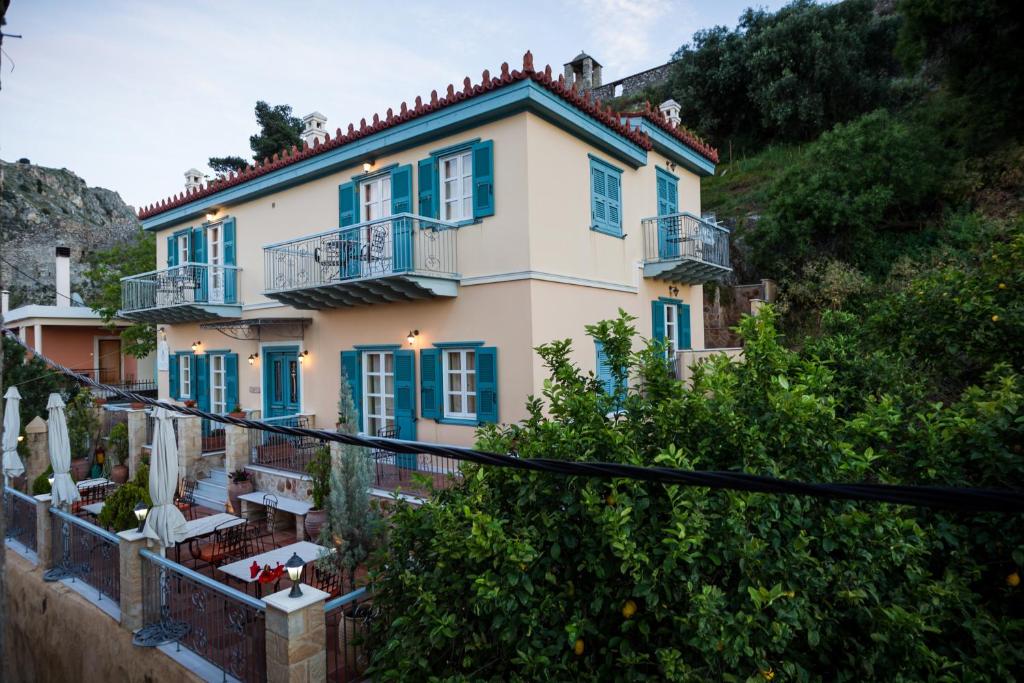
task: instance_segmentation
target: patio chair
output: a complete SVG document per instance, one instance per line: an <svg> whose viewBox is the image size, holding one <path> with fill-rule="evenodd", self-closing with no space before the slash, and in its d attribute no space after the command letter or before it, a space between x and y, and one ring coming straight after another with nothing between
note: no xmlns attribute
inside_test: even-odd
<svg viewBox="0 0 1024 683"><path fill-rule="evenodd" d="M402 468L397 468L395 460L395 452L384 449L376 448L371 451L371 456L375 464L376 472L376 481L377 485L381 484L384 478L384 473L385 461L390 460L391 465L398 471L398 479L402 480ZM376 437L395 439L399 438L399 428L396 427L392 428L383 428L377 430Z"/></svg>
<svg viewBox="0 0 1024 683"><path fill-rule="evenodd" d="M313 586L318 589L328 593L333 597L339 596L342 592L341 581L341 573L337 567L333 565L328 569L322 569L316 561L313 565Z"/></svg>
<svg viewBox="0 0 1024 683"><path fill-rule="evenodd" d="M383 226L373 226L370 230L369 238L363 248L359 259L366 262L368 271L372 274L374 265L378 263L383 272L386 255L386 246L388 234L388 229Z"/></svg>
<svg viewBox="0 0 1024 683"><path fill-rule="evenodd" d="M194 538L189 540L189 552L196 564L197 570L201 565L217 567L238 559L243 559L251 554L248 550L250 546L246 533L247 524L239 524L232 520L227 520L216 527L211 541L207 543L200 543L199 539Z"/></svg>
<svg viewBox="0 0 1024 683"><path fill-rule="evenodd" d="M193 479L183 478L179 493L175 499L175 506L184 513L190 520L195 519L196 509L195 493L197 481Z"/></svg>
<svg viewBox="0 0 1024 683"><path fill-rule="evenodd" d="M272 547L276 548L277 546L275 531L277 513L279 508L279 500L277 496L273 494L265 494L263 498L263 503L265 510L265 527L263 531L260 535L261 540L269 535L271 539Z"/></svg>

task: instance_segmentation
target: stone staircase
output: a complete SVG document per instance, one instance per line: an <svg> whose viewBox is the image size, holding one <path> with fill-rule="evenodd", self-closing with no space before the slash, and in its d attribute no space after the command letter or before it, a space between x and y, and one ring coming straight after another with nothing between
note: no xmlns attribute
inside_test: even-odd
<svg viewBox="0 0 1024 683"><path fill-rule="evenodd" d="M227 487L228 481L226 469L211 469L207 478L198 480L195 493L196 504L217 511L224 511L227 500Z"/></svg>

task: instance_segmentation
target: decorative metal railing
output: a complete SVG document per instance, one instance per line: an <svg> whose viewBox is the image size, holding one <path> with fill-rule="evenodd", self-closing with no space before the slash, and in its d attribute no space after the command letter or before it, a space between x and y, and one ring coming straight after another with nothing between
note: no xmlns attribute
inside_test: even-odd
<svg viewBox="0 0 1024 683"><path fill-rule="evenodd" d="M356 224L265 246L265 292L274 292L325 286L356 279L385 277L392 275L417 275L448 278L458 278L457 255L457 232L456 225L403 212L383 219Z"/></svg>
<svg viewBox="0 0 1024 683"><path fill-rule="evenodd" d="M37 521L36 517L37 505L35 499L10 487L5 486L3 494L4 512L6 520L6 538L16 541L26 548L34 552L38 550L37 539Z"/></svg>
<svg viewBox="0 0 1024 683"><path fill-rule="evenodd" d="M155 646L172 642L191 651L222 671L225 679L230 676L243 682L266 682L266 644L265 635L266 603L147 550L142 550L143 612L143 627L136 633L133 642L141 646Z"/></svg>
<svg viewBox="0 0 1024 683"><path fill-rule="evenodd" d="M440 489L449 487L461 479L460 462L456 459L443 456L422 454L400 454L382 449L369 451L369 456L373 461L375 473L374 484L377 489L392 491L398 488L403 492L418 495L429 494L430 489Z"/></svg>
<svg viewBox="0 0 1024 683"><path fill-rule="evenodd" d="M365 642L369 627L376 615L372 603L372 596L365 587L329 601L325 604L327 672L327 680L338 683L363 680L363 675L369 664L370 656Z"/></svg>
<svg viewBox="0 0 1024 683"><path fill-rule="evenodd" d="M239 305L240 268L234 266L187 263L176 266L122 278L122 312L130 312L192 304L215 305Z"/></svg>
<svg viewBox="0 0 1024 683"><path fill-rule="evenodd" d="M152 446L155 430L155 418L152 409L147 411L146 418L146 426L145 445ZM173 418L172 420L173 430L177 441L179 433L179 422L177 418ZM172 415L179 415L181 414L175 413Z"/></svg>
<svg viewBox="0 0 1024 683"><path fill-rule="evenodd" d="M117 536L80 518L51 507L51 547L54 554L54 565L42 575L45 581L58 581L63 579L80 580L98 591L100 600L105 596L118 605L120 598L120 573L119 540Z"/></svg>
<svg viewBox="0 0 1024 683"><path fill-rule="evenodd" d="M225 450L226 446L226 428L224 424L205 418L201 418L201 452L204 454L220 452Z"/></svg>
<svg viewBox="0 0 1024 683"><path fill-rule="evenodd" d="M251 464L259 465L306 474L308 465L318 447L325 446L326 442L317 439L284 435L252 429L247 431ZM282 426L307 428L312 426L310 416L300 415L264 418L263 422Z"/></svg>
<svg viewBox="0 0 1024 683"><path fill-rule="evenodd" d="M688 259L726 268L730 268L729 246L729 230L725 227L685 212L642 219L642 226L644 241L644 262L670 261Z"/></svg>

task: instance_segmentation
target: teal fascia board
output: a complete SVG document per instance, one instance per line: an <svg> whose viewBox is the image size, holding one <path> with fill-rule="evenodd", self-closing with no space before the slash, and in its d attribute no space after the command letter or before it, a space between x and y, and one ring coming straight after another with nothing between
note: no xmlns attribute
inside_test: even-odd
<svg viewBox="0 0 1024 683"><path fill-rule="evenodd" d="M594 145L606 153L635 169L647 163L647 154L643 148L606 127L531 80L526 80L470 99L343 146L301 161L254 179L143 220L143 229L156 230L203 215L213 209L220 209L288 188L350 167L369 157L380 157L454 134L521 111L530 111Z"/></svg>
<svg viewBox="0 0 1024 683"><path fill-rule="evenodd" d="M484 346L484 341L463 341L461 342L436 342L432 345L436 348L445 349L471 348Z"/></svg>
<svg viewBox="0 0 1024 683"><path fill-rule="evenodd" d="M374 345L354 345L352 349L359 351L394 351L402 349L400 344L378 344Z"/></svg>
<svg viewBox="0 0 1024 683"><path fill-rule="evenodd" d="M628 122L635 126L639 121L639 129L648 135L656 151L698 175L705 176L715 175L715 164L661 129L645 120L634 118L622 118L624 123Z"/></svg>

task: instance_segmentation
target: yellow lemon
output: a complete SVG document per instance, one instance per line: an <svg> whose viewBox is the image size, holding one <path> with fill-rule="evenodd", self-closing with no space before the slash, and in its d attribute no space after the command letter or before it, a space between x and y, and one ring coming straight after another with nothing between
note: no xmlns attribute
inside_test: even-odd
<svg viewBox="0 0 1024 683"><path fill-rule="evenodd" d="M606 501L607 505L612 506L615 504L615 499L613 495L609 495L606 497Z"/></svg>
<svg viewBox="0 0 1024 683"><path fill-rule="evenodd" d="M630 599L625 602L622 609L622 616L626 619L630 619L636 614L637 610L637 605L634 601Z"/></svg>
<svg viewBox="0 0 1024 683"><path fill-rule="evenodd" d="M1005 283L999 283L998 288L1001 289L1006 289L1006 287L1007 287Z"/></svg>
<svg viewBox="0 0 1024 683"><path fill-rule="evenodd" d="M775 672L770 668L769 669L760 671L761 676L766 680L769 681L773 680L775 676Z"/></svg>
<svg viewBox="0 0 1024 683"><path fill-rule="evenodd" d="M582 656L585 650L585 645L583 639L577 639L574 644L573 650L575 655Z"/></svg>
<svg viewBox="0 0 1024 683"><path fill-rule="evenodd" d="M1017 587L1020 583L1020 577L1017 572L1013 572L1006 577L1006 582L1008 586L1013 587Z"/></svg>
<svg viewBox="0 0 1024 683"><path fill-rule="evenodd" d="M993 322L998 322L1000 318L999 317L998 315L993 315L992 318L991 318Z"/></svg>

